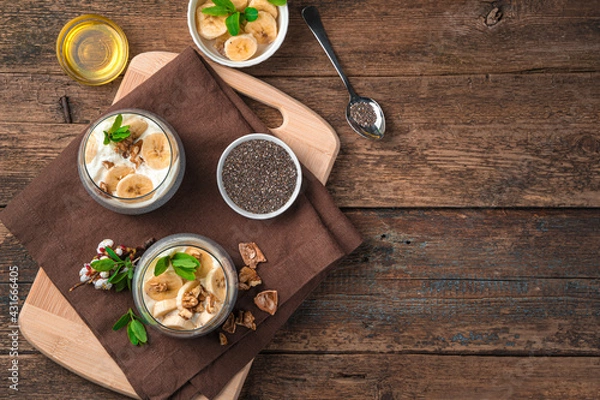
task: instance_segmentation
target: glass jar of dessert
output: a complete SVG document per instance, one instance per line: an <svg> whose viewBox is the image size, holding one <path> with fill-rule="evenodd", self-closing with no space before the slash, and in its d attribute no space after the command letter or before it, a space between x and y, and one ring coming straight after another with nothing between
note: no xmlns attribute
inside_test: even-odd
<svg viewBox="0 0 600 400"><path fill-rule="evenodd" d="M169 124L158 116L145 110L133 109L123 109L109 113L91 125L80 145L78 157L78 169L81 180L86 190L98 203L115 212L125 214L141 214L155 210L167 202L175 193L182 181L185 168L185 155L179 136Z"/></svg>
<svg viewBox="0 0 600 400"><path fill-rule="evenodd" d="M236 270L232 260L222 247L215 242L203 236L192 234L175 234L159 240L147 250L139 261L134 275L132 288L134 300L137 310L147 323L167 335L183 338L197 337L213 331L223 324L233 309L238 294L238 280Z"/></svg>

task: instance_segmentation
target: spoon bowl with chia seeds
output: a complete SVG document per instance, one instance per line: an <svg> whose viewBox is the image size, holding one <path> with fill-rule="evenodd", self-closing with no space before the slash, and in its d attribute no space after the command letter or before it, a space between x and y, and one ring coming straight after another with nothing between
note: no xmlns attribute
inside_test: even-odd
<svg viewBox="0 0 600 400"><path fill-rule="evenodd" d="M273 218L285 212L295 201L300 191L302 180L302 172L300 164L294 152L281 140L271 135L259 133L255 133L240 137L231 143L222 154L217 165L217 183L220 193L227 205L239 214L247 218L262 220Z"/></svg>
<svg viewBox="0 0 600 400"><path fill-rule="evenodd" d="M357 95L340 65L329 41L321 20L318 10L315 6L307 6L302 11L302 16L312 32L332 63L347 89L350 95L350 99L346 111L346 118L350 126L360 135L366 138L373 139L379 139L383 138L385 131L385 119L382 108L376 101L370 98Z"/></svg>

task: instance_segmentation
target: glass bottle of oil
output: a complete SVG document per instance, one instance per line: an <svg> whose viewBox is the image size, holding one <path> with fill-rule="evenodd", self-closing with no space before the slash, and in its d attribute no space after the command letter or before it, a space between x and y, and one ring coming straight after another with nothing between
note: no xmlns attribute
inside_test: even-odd
<svg viewBox="0 0 600 400"><path fill-rule="evenodd" d="M68 22L62 30L57 41L57 55L59 62L66 73L79 82L90 85L99 85L107 83L113 80L124 70L128 57L128 44L124 33L115 23L104 17L96 15L83 15Z"/></svg>

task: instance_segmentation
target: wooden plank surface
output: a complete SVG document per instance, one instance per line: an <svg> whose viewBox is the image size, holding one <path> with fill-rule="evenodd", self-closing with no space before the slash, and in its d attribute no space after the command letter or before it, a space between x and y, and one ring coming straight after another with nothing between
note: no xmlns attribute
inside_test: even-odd
<svg viewBox="0 0 600 400"><path fill-rule="evenodd" d="M333 271L257 358L242 393L241 399L402 399L406 398L461 399L595 399L600 391L600 253L600 24L600 0L401 1L368 0L357 2L290 0L290 28L282 48L267 63L245 70L298 99L327 120L341 137L341 151L327 188L366 239L362 247ZM132 56L149 50L179 52L191 44L184 17L187 2L124 0L118 2L42 1L23 0L3 3L0 12L0 170L0 209L22 190L82 129L109 105L121 81L93 89L74 83L61 72L54 56L54 41L62 25L70 18L93 11L118 21L129 37ZM348 97L338 77L300 17L299 10L308 3L317 5L339 58L359 93L375 97L385 110L389 129L383 142L371 142L358 138L346 124L343 112ZM59 368L20 338L21 398L58 399L77 397L89 399L124 398ZM0 343L8 344L8 265L20 266L20 299L25 298L38 266L0 223ZM249 104L268 125L277 126L283 118L271 109L248 99ZM61 95L69 95L75 124L64 124L58 100ZM0 363L9 365L8 346L1 346Z"/></svg>

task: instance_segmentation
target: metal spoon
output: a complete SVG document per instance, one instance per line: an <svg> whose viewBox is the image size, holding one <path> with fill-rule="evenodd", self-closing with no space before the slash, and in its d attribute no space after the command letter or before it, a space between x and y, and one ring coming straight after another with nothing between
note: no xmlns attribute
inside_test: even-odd
<svg viewBox="0 0 600 400"><path fill-rule="evenodd" d="M348 79L344 73L335 55L332 47L328 39L317 9L315 6L307 6L302 11L302 15L305 21L332 63L347 89L350 95L350 99L346 111L346 118L351 127L360 135L366 138L375 139L379 139L383 138L385 130L385 120L383 112L381 108L377 102L371 98L358 96L355 92Z"/></svg>

